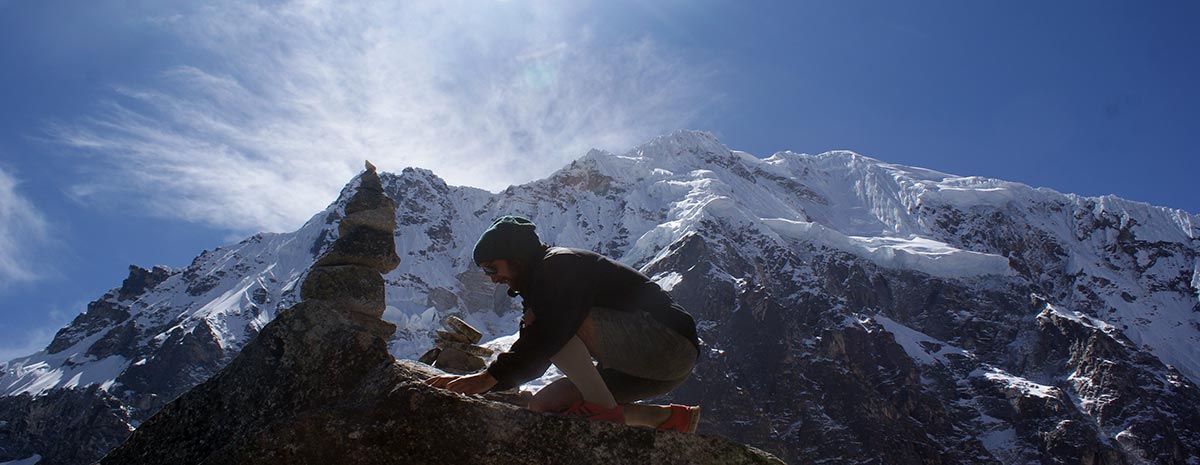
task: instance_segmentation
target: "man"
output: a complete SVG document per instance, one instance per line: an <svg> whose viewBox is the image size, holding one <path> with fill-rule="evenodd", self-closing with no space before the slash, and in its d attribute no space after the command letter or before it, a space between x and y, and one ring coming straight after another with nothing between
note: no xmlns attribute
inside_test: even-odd
<svg viewBox="0 0 1200 465"><path fill-rule="evenodd" d="M632 403L671 392L688 378L699 352L694 320L657 285L636 270L595 253L584 250L545 246L536 235L534 223L522 217L506 216L496 220L475 245L474 260L494 283L508 285L510 297L522 296L524 311L518 340L483 372L465 376L437 376L426 381L430 385L468 394L509 389L541 376L552 362L565 376L541 389L530 402L531 411L563 413L598 420L690 432L694 432L699 420L699 407Z"/></svg>

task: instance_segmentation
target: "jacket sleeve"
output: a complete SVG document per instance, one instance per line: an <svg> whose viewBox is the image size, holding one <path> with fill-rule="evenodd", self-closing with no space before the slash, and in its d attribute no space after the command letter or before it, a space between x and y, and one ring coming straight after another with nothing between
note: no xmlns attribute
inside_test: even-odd
<svg viewBox="0 0 1200 465"><path fill-rule="evenodd" d="M587 266L582 263L553 258L549 258L543 263L540 273L544 280L536 287L537 297L532 304L535 318L531 324L523 324L518 339L507 352L500 354L487 370L499 383L492 390L505 390L522 384L542 375L550 365L550 358L557 353L576 332L590 309L592 300L587 283Z"/></svg>

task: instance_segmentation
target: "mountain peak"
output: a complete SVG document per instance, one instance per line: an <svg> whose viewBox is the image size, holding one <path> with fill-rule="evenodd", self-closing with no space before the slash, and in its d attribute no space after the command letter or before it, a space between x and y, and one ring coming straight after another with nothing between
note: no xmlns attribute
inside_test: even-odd
<svg viewBox="0 0 1200 465"><path fill-rule="evenodd" d="M699 157L702 159L714 155L726 156L730 154L730 150L710 133L701 131L689 130L680 130L666 135L657 137L630 150L628 154L662 160L671 160L683 157Z"/></svg>

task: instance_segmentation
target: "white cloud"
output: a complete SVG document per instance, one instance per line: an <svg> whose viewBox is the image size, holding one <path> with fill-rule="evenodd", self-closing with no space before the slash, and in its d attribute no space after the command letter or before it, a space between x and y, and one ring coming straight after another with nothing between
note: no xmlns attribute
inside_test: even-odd
<svg viewBox="0 0 1200 465"><path fill-rule="evenodd" d="M39 277L39 271L47 268L36 261L38 248L47 243L48 230L46 221L40 212L25 198L16 191L18 180L0 166L0 287L14 283L33 281Z"/></svg>
<svg viewBox="0 0 1200 465"><path fill-rule="evenodd" d="M57 326L50 326L38 327L27 330L22 337L0 341L0 366L16 358L30 355L42 350L47 347L52 340L58 329L61 325Z"/></svg>
<svg viewBox="0 0 1200 465"><path fill-rule="evenodd" d="M94 155L87 176L74 187L74 195L86 199L122 199L161 214L238 230L289 230L324 206L367 159L388 172L412 165L431 169L451 183L495 190L546 175L594 147L619 150L686 124L712 99L704 95L705 71L689 67L649 40L617 41L598 36L596 27L565 1L344 2L305 0L257 5L226 1L195 14L158 19L154 24L169 26L209 55L204 62L165 71L159 87L118 89L117 97L88 118L54 125L51 133L62 142Z"/></svg>

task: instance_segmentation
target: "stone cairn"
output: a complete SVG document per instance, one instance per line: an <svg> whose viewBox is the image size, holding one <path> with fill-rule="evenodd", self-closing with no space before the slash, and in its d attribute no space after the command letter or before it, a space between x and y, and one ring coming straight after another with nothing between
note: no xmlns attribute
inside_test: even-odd
<svg viewBox="0 0 1200 465"><path fill-rule="evenodd" d="M339 237L313 265L301 287L301 300L324 301L340 309L380 319L386 307L383 275L396 268L400 262L393 239L396 224L395 217L396 203L385 195L375 167L367 160L366 170L360 177L360 183L355 194L348 200L344 208L344 215L338 226Z"/></svg>
<svg viewBox="0 0 1200 465"><path fill-rule="evenodd" d="M482 333L458 317L452 315L445 318L442 323L447 330L436 330L437 335L436 346L420 357L419 361L451 373L462 374L477 372L486 366L485 357L489 357L494 352L490 349L477 345L482 337Z"/></svg>

